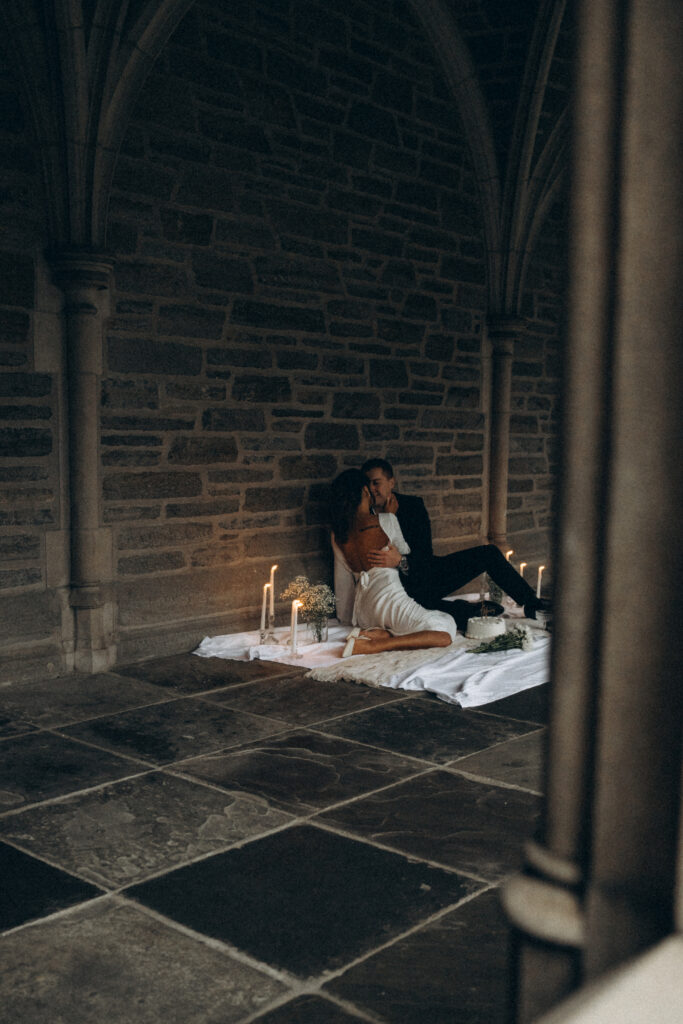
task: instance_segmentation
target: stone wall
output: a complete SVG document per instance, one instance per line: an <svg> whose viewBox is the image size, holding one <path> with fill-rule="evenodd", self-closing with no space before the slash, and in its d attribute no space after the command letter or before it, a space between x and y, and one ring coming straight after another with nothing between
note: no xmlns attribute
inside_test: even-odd
<svg viewBox="0 0 683 1024"><path fill-rule="evenodd" d="M528 269L524 299L524 313L528 320L528 328L523 338L516 344L513 364L511 432L509 465L508 536L510 547L516 551L512 562L527 561L534 581L536 565L543 563L548 567L543 579L549 584L552 578L551 556L558 463L559 398L561 373L560 356L560 337L563 325L567 244L566 221L567 201L565 195L554 206L545 221Z"/></svg>
<svg viewBox="0 0 683 1024"><path fill-rule="evenodd" d="M119 159L110 210L109 244L117 253L115 311L108 336L108 371L101 396L105 521L114 528L122 630L133 638L164 623L197 620L189 631L248 624L271 562L279 562L282 582L301 571L329 580L326 487L337 471L377 454L392 460L405 490L421 489L432 514L438 545L446 550L479 540L485 530L485 437L482 355L485 271L477 200L459 126L430 52L404 6L377 3L294 5L274 16L272 5L199 4L181 25L145 86Z"/></svg>
<svg viewBox="0 0 683 1024"><path fill-rule="evenodd" d="M0 675L16 676L31 671L33 665L48 665L55 672L63 668L62 629L62 600L53 585L64 563L61 550L62 525L59 442L61 415L59 364L59 342L54 333L55 315L47 307L42 251L45 245L45 215L40 178L30 132L15 81L0 50Z"/></svg>

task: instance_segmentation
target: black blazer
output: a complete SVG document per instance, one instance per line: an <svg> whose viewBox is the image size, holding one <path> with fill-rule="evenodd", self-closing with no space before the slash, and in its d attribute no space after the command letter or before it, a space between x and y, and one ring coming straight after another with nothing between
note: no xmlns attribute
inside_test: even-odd
<svg viewBox="0 0 683 1024"><path fill-rule="evenodd" d="M417 568L417 564L430 559L433 555L432 535L430 519L422 499L416 496L406 495L397 492L396 496L398 503L397 518L405 539L410 547L411 553L408 557L409 566Z"/></svg>

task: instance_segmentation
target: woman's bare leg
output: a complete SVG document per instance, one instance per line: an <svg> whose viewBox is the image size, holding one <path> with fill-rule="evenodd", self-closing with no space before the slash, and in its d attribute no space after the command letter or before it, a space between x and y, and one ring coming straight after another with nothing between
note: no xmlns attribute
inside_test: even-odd
<svg viewBox="0 0 683 1024"><path fill-rule="evenodd" d="M446 631L426 630L400 636L393 636L385 631L364 630L362 634L354 640L352 654L369 654L392 650L413 650L449 646L452 641L450 635ZM381 636L373 635L380 632L386 635Z"/></svg>

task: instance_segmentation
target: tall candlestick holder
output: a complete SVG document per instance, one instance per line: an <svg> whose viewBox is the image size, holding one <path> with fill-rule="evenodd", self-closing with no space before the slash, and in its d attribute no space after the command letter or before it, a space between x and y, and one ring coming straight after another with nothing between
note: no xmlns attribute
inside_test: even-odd
<svg viewBox="0 0 683 1024"><path fill-rule="evenodd" d="M277 644L278 642L275 633L275 620L274 613L270 612L268 614L268 624L266 632L265 630L265 635L261 642L265 644Z"/></svg>

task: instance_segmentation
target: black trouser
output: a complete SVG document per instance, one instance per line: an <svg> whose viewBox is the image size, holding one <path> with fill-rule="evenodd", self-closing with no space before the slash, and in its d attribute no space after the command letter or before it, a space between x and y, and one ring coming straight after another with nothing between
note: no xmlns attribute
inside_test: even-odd
<svg viewBox="0 0 683 1024"><path fill-rule="evenodd" d="M525 606L534 605L536 601L534 590L513 567L496 545L481 545L443 556L432 556L426 560L411 559L410 573L400 575L406 592L423 606L429 609L440 608L447 611L449 602L441 602L445 596L463 587L484 572L488 573L492 580L519 605Z"/></svg>

